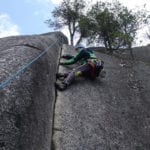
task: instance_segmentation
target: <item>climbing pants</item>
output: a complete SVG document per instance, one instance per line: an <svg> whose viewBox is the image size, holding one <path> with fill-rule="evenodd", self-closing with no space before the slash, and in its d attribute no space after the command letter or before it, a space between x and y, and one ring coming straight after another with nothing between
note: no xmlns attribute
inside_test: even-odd
<svg viewBox="0 0 150 150"><path fill-rule="evenodd" d="M102 61L93 61L95 62L90 63L92 62L84 64L74 69L70 72L68 74L64 81L64 83L67 83L65 84L69 85L78 77L82 77L80 76L85 77L89 77L90 79L94 79L99 76L100 71L104 68L103 67L104 62Z"/></svg>

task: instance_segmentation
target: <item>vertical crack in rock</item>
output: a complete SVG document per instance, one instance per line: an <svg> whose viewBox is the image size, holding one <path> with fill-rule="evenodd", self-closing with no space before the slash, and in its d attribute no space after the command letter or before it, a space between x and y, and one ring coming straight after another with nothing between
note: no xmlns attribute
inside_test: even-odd
<svg viewBox="0 0 150 150"><path fill-rule="evenodd" d="M17 76L15 80L13 80L2 89L0 91L0 149L13 150L50 150L51 148L52 129L53 111L53 105L56 97L55 92L54 84L56 79L55 75L57 70L57 66L60 52L59 38L63 39L62 41L67 44L67 39L62 33L58 32L47 33L47 34L27 36L18 36L3 38L0 39L0 81L3 81L18 71L23 66L28 63L39 55L47 48L52 44L48 51L34 63L27 68L21 75Z"/></svg>

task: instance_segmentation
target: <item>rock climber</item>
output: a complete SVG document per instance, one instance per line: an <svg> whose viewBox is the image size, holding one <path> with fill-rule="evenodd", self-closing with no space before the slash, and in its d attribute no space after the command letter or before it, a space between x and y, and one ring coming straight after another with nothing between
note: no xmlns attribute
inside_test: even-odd
<svg viewBox="0 0 150 150"><path fill-rule="evenodd" d="M63 81L55 83L56 88L61 91L65 90L68 86L72 84L72 83L76 78L81 76L83 77L87 77L93 80L100 75L101 77L105 77L106 72L105 72L103 68L104 68L104 62L96 57L96 56L93 51L89 48L85 48L83 45L79 44L75 46L75 51L76 49L77 53L75 56L73 56L69 54L63 55L62 58L66 59L66 60L62 62L61 60L60 65L69 65L73 64L77 62L79 62L82 64L75 68L71 71L67 73L58 73L56 74L56 78L61 79L59 78L63 78Z"/></svg>

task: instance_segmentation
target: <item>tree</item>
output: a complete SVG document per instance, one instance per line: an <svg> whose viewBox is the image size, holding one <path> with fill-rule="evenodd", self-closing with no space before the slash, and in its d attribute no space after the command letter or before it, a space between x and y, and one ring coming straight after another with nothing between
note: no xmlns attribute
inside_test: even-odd
<svg viewBox="0 0 150 150"><path fill-rule="evenodd" d="M119 40L118 36L120 35L119 24L117 20L116 19L116 15L111 7L112 7L112 4L107 2L97 2L88 13L88 15L93 25L93 28L91 32L92 32L90 37L89 38L90 43L93 40L104 44L107 50L112 51L118 47L118 38Z"/></svg>
<svg viewBox="0 0 150 150"><path fill-rule="evenodd" d="M67 26L70 34L70 41L71 45L74 45L74 36L77 31L79 27L79 23L78 23L80 19L80 15L81 17L83 14L84 9L85 5L84 0L72 0L74 1L67 0L63 0L63 2L59 5L61 6L56 7L52 13L53 15L54 20L53 20L50 19L45 22L50 26L48 27L52 27L56 29L60 29L66 26Z"/></svg>
<svg viewBox="0 0 150 150"><path fill-rule="evenodd" d="M150 28L148 28L148 30L146 34L146 36L149 40L150 38Z"/></svg>
<svg viewBox="0 0 150 150"><path fill-rule="evenodd" d="M78 23L78 27L77 31L79 34L80 35L78 40L77 43L78 45L82 40L84 38L88 38L90 35L90 31L93 27L93 23L92 25L88 17L84 15L83 15L81 16L80 17Z"/></svg>
<svg viewBox="0 0 150 150"><path fill-rule="evenodd" d="M148 27L146 34L145 32L146 38L150 39L150 26L149 26ZM150 25L150 14L148 14L146 19L147 23L147 24Z"/></svg>
<svg viewBox="0 0 150 150"><path fill-rule="evenodd" d="M145 17L145 13L139 10L138 12L134 12L123 6L120 2L116 1L114 3L104 2L97 2L88 13L89 20L94 24L91 32L93 32L89 38L90 40L88 41L96 41L105 45L106 49L110 51L110 52L114 52L112 51L121 47L129 48L131 49L134 40L137 32L140 27L140 24L144 22Z"/></svg>

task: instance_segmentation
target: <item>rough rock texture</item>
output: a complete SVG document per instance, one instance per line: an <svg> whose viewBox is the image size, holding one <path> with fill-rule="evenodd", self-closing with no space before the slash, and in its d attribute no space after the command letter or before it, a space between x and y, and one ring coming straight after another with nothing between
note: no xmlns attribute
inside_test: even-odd
<svg viewBox="0 0 150 150"><path fill-rule="evenodd" d="M103 59L105 63L105 69L108 75L103 79L99 78L94 82L83 78L77 79L77 81L65 91L61 92L58 91L58 93L55 110L55 119L53 139L53 148L56 150L150 150L150 81L150 64L142 62L127 60L129 59L121 59L117 57L98 52L96 52L97 56ZM72 53L71 48L67 46L63 48L63 53ZM60 67L60 72L65 72L65 70L73 68L72 64L72 66Z"/></svg>
<svg viewBox="0 0 150 150"><path fill-rule="evenodd" d="M136 47L132 48L132 50L133 56L136 61L140 61L148 63L150 63L150 45L146 46ZM116 51L114 51L118 53L115 53L115 54L120 56L124 58L131 58L131 54L130 53L131 51L127 49L128 50L124 50L120 51L122 50Z"/></svg>
<svg viewBox="0 0 150 150"><path fill-rule="evenodd" d="M145 62L149 62L150 64L150 45L142 47L139 47L133 48L133 53L136 60L144 61Z"/></svg>
<svg viewBox="0 0 150 150"><path fill-rule="evenodd" d="M4 87L0 89L0 150L51 150L52 119L53 121L53 109L55 98L55 90L54 85L55 79L55 75L57 68L62 43L67 43L67 39L61 32L57 32L39 35L23 36L17 36L4 38L0 39L0 83L1 83L13 75L25 65L32 61L34 59L46 49L49 47L49 50L40 58L36 62L32 63L29 67L13 80Z"/></svg>

